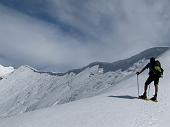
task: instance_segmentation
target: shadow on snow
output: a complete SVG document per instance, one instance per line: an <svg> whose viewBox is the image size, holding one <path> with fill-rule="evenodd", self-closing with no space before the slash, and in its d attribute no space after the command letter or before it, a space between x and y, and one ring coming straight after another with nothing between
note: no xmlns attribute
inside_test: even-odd
<svg viewBox="0 0 170 127"><path fill-rule="evenodd" d="M137 97L132 96L128 95L124 95L116 96L110 95L112 96L107 96L110 97L116 98L127 99L137 99Z"/></svg>

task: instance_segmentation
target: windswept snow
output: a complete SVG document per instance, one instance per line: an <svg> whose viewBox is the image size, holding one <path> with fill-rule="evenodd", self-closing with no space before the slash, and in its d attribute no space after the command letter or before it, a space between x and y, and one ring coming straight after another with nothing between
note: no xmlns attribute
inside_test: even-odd
<svg viewBox="0 0 170 127"><path fill-rule="evenodd" d="M137 94L136 76L133 76L130 78L117 84L112 91L106 93L92 98L88 98L61 105L55 106L48 108L38 110L13 117L4 119L0 121L0 127L69 127L122 127L126 126L131 127L166 127L170 126L169 120L170 116L170 94L169 79L170 73L167 71L170 70L170 65L168 64L170 61L170 50L163 55L159 58L165 71L164 78L160 80L159 89L159 93L158 98L159 102L157 103L149 101L140 100L136 98ZM147 77L147 71L140 75L139 79L140 83L140 92L142 95L143 89L143 84ZM150 92L149 97L152 97L153 93L153 86L152 84Z"/></svg>
<svg viewBox="0 0 170 127"><path fill-rule="evenodd" d="M105 72L104 70L106 66L102 68L100 65L97 65L86 67L79 73L69 72L62 75L47 73L43 73L28 66L22 66L0 81L0 114L1 118L0 123L0 127L40 127L57 127L55 126L64 127L94 127L127 126L131 127L154 126L156 127L159 123L162 116L166 115L168 116L164 109L168 108L168 90L166 87L168 80L168 74L166 71L170 67L166 64L170 61L169 57L170 51L168 51L162 55L163 52L159 53L159 59L161 62L165 71L165 76L163 80L161 78L159 97L159 103L147 102L136 99L137 93L136 79L135 72L143 67L148 61L146 58L152 56L151 52L147 53L143 52L144 56L142 58L139 53L136 57L132 57L123 61L126 63L132 63L131 66L124 70L118 69L114 71L109 71ZM147 77L147 72L146 72L140 76L140 94L143 90L143 83ZM150 97L152 97L153 89L151 86ZM154 51L159 51L163 48L157 49ZM6 118L6 117L14 116L10 118ZM62 104L64 105L57 105Z"/></svg>
<svg viewBox="0 0 170 127"><path fill-rule="evenodd" d="M0 77L2 78L6 76L15 70L14 69L13 67L5 67L1 65L0 66Z"/></svg>
<svg viewBox="0 0 170 127"><path fill-rule="evenodd" d="M1 89L0 90L0 113L1 117L4 117L14 115L21 113L32 111L42 108L49 107L53 105L61 104L81 99L94 96L104 92L106 90L113 87L117 83L126 78L134 74L137 68L145 63L145 60L142 60L132 66L132 67L125 71L118 70L114 72L103 73L103 69L96 65L90 68L84 70L78 74L70 73L62 76L52 75L41 73L35 72L31 69L26 66L22 66L0 82Z"/></svg>
<svg viewBox="0 0 170 127"><path fill-rule="evenodd" d="M116 84L134 75L137 70L145 65L147 61L147 58L153 57L153 51L155 51L155 57L160 55L169 48L154 48L145 51L135 56L128 59L109 64L110 63L100 64L102 63L95 64L91 64L82 69L79 73L73 71L60 75L49 73L40 72L37 70L28 66L22 66L14 71L14 72L5 78L0 82L0 118L11 116L27 112L60 104L62 104L81 99L95 96L106 92L114 88ZM111 71L108 71L109 67Z"/></svg>

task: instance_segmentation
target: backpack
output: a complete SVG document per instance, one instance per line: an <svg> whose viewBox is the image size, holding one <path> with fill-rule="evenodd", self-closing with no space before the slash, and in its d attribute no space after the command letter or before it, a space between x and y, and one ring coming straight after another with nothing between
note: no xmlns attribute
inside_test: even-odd
<svg viewBox="0 0 170 127"><path fill-rule="evenodd" d="M154 74L158 76L158 77L162 77L163 75L163 71L164 71L161 66L160 62L157 60L156 59L153 70Z"/></svg>

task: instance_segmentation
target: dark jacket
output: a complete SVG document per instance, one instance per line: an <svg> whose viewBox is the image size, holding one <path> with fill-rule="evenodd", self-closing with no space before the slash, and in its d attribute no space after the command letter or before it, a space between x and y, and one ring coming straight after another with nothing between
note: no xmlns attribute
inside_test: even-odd
<svg viewBox="0 0 170 127"><path fill-rule="evenodd" d="M156 76L153 69L154 69L155 63L149 63L143 68L145 69L149 69L149 76Z"/></svg>

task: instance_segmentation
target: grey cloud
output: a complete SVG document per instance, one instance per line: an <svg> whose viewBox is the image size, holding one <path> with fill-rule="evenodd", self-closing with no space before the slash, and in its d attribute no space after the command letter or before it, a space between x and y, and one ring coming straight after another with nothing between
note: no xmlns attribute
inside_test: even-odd
<svg viewBox="0 0 170 127"><path fill-rule="evenodd" d="M1 18L0 23L0 53L19 64L26 63L42 69L43 67L48 68L59 68L58 71L79 67L95 61L106 61L111 62L120 59L126 58L147 48L155 46L169 45L169 38L168 34L170 29L170 13L169 0L160 1L162 0L138 0L140 1L132 0L85 0L49 0L48 5L43 5L40 10L33 10L33 13L44 13L43 15L47 14L57 21L52 23L42 19L36 19L30 13L28 17L22 10L19 11L23 13L16 12L0 5L0 14ZM69 33L67 28L63 31L64 27L71 26ZM75 31L80 32L81 35L75 32ZM67 26L61 27L63 25Z"/></svg>
<svg viewBox="0 0 170 127"><path fill-rule="evenodd" d="M102 0L94 0L90 1L82 2L82 0L76 1L78 0L62 0L62 2L59 0L55 1L57 8L52 10L53 13L63 21L74 26L95 38L105 43L110 42L110 43L114 42L114 44L122 42L122 43L127 45L132 44L135 42L139 44L142 42L146 42L148 46L152 46L152 42L157 40L162 42L162 36L164 36L161 31L166 31L163 26L167 19L162 19L162 15L166 15L169 11L164 12L165 8L170 8L165 5L168 5L168 1L146 1L124 0L120 1L116 0L110 0L106 1Z"/></svg>

